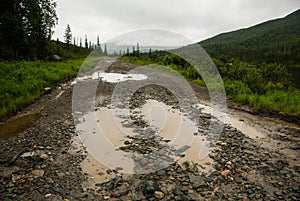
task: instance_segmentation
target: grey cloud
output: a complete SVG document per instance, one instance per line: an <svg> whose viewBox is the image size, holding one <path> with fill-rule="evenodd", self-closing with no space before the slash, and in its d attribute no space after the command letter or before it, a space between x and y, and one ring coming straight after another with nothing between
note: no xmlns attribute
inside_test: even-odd
<svg viewBox="0 0 300 201"><path fill-rule="evenodd" d="M300 0L263 0L220 0L216 1L208 0L153 0L149 1L133 0L91 0L87 1L81 0L65 0L59 2L58 14L60 19L59 24L56 30L56 35L61 38L67 23L71 24L74 35L84 36L84 34L89 34L91 39L95 41L97 33L102 35L101 40L107 40L119 34L136 29L151 28L159 28L177 32L182 34L196 41L207 38L222 32L250 26L263 21L283 16L299 8L300 4Z"/></svg>

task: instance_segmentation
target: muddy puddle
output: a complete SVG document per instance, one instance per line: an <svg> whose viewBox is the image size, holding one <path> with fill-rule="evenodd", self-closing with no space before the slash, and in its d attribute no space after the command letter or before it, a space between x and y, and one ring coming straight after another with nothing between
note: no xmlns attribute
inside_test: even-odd
<svg viewBox="0 0 300 201"><path fill-rule="evenodd" d="M258 130L254 127L248 124L239 118L228 114L224 114L218 111L214 111L212 107L202 104L198 104L198 107L202 109L202 112L208 114L212 114L215 118L220 119L223 117L224 124L227 124L235 128L243 133L247 136L253 139L266 137L266 134L265 134Z"/></svg>
<svg viewBox="0 0 300 201"><path fill-rule="evenodd" d="M147 100L145 106L144 104L141 109L134 110L137 114L138 112L148 124L156 129L157 129L157 134L167 140L171 140L173 145L178 148L185 145L193 143L194 134L198 133L198 127L196 123L195 123L177 109L173 109L172 107L165 104L161 102L154 100Z"/></svg>
<svg viewBox="0 0 300 201"><path fill-rule="evenodd" d="M212 162L209 158L199 159L199 151L203 145L204 137L194 135L198 132L198 125L178 110L155 100L149 100L140 108L135 109L130 113L132 118L124 118L128 111L121 109L115 109L108 107L97 108L98 110L83 117L81 122L77 126L77 130L80 138L89 153L87 157L81 165L84 172L91 176L91 183L96 182L105 181L112 176L105 173L107 169L119 169L124 173L132 173L134 169L134 162L129 154L120 150L119 147L124 146L125 141L136 135L136 128L127 125L135 121L134 119L142 119L146 121L148 125L146 129L156 129L156 134L163 138L163 142L171 146L176 150L182 150L183 155L174 157L180 163L190 160L196 163L200 163L204 166Z"/></svg>
<svg viewBox="0 0 300 201"><path fill-rule="evenodd" d="M113 178L115 174L108 174L106 170L113 169L118 169L125 175L130 175L134 170L135 162L127 152L119 150L119 147L124 146L124 142L137 134L135 128L128 125L138 119L142 119L146 121L148 125L146 129L155 129L157 135L161 136L166 142L176 149L180 149L185 148L183 152L186 152L183 157L174 157L182 163L188 160L192 160L197 163L203 163L203 167L210 159L202 160L198 159L200 148L204 139L199 136L194 136L198 131L198 126L180 111L162 103L154 100L148 100L145 105L132 111L126 119L127 111L124 109L119 109L107 107L98 108L96 111L84 116L76 127L79 134L79 138L87 149L88 153L87 157L81 164L82 170L89 176L85 187L91 187L97 183L101 183ZM193 148L189 149L190 145Z"/></svg>
<svg viewBox="0 0 300 201"><path fill-rule="evenodd" d="M130 74L112 73L108 73L100 71L101 72L95 72L91 75L86 75L82 77L78 77L70 84L73 85L86 80L99 80L110 83L116 83L126 81L137 81L144 80L148 78L146 75L142 74Z"/></svg>
<svg viewBox="0 0 300 201"><path fill-rule="evenodd" d="M0 126L0 140L6 140L13 137L22 132L31 126L40 116L39 114L35 113L34 114L30 114L24 115L15 119L5 122L4 124Z"/></svg>
<svg viewBox="0 0 300 201"><path fill-rule="evenodd" d="M208 157L204 158L200 158L200 151L205 141L205 137L197 135L198 131L198 127L197 123L193 122L189 117L178 110L161 102L154 100L147 100L143 106L130 111L123 109L109 107L104 107L98 108L98 110L83 117L81 122L77 126L77 130L83 133L79 134L80 138L89 153L85 161L81 164L83 171L89 175L93 184L103 182L108 180L113 176L105 171L109 169L117 169L126 174L132 173L134 168L134 162L129 154L118 149L124 145L124 141L128 141L131 137L136 135L136 129L128 125L132 124L137 118L148 123L145 129L154 129L158 135L164 139L162 143L170 144L176 150L182 149L184 154L176 158L178 163L182 164L186 161L192 161L199 164L204 169L201 171L208 172L212 170L213 160ZM247 121L242 120L237 116L226 114L226 115L214 112L214 114L217 119L223 115L225 116L225 123L235 128L243 133L247 136L254 139L265 139L266 133L262 132L254 127ZM202 113L212 114L212 108L203 104L196 105L200 108Z"/></svg>

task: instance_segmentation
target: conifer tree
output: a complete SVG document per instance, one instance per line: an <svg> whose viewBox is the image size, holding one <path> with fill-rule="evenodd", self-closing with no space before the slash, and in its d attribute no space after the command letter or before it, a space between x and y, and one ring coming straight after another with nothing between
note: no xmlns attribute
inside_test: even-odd
<svg viewBox="0 0 300 201"><path fill-rule="evenodd" d="M104 50L104 55L108 55L106 44L105 43Z"/></svg>
<svg viewBox="0 0 300 201"><path fill-rule="evenodd" d="M66 29L65 32L64 36L65 40L65 42L68 46L68 48L71 43L72 37L72 35L70 25L68 24Z"/></svg>
<svg viewBox="0 0 300 201"><path fill-rule="evenodd" d="M85 48L88 48L88 42L87 35L85 35Z"/></svg>

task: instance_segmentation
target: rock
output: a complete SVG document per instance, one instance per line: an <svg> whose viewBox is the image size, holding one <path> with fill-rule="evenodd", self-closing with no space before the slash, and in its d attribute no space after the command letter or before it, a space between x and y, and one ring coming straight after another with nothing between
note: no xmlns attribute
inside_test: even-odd
<svg viewBox="0 0 300 201"><path fill-rule="evenodd" d="M62 58L59 56L55 54L55 55L52 56L52 60L57 62L62 61Z"/></svg>
<svg viewBox="0 0 300 201"><path fill-rule="evenodd" d="M65 120L63 124L68 126L72 125L72 121L69 120Z"/></svg>
<svg viewBox="0 0 300 201"><path fill-rule="evenodd" d="M205 181L202 176L198 176L190 175L189 177L190 183L191 181L192 186L194 189L201 188L207 186L206 182Z"/></svg>
<svg viewBox="0 0 300 201"><path fill-rule="evenodd" d="M116 171L122 171L124 169L121 167L116 167Z"/></svg>
<svg viewBox="0 0 300 201"><path fill-rule="evenodd" d="M32 175L38 177L42 177L44 175L44 171L42 170L33 170L31 173Z"/></svg>
<svg viewBox="0 0 300 201"><path fill-rule="evenodd" d="M45 197L46 199L52 196L52 194L46 194Z"/></svg>
<svg viewBox="0 0 300 201"><path fill-rule="evenodd" d="M226 165L232 166L232 162L231 161L227 161L229 162L226 162Z"/></svg>
<svg viewBox="0 0 300 201"><path fill-rule="evenodd" d="M228 144L226 142L218 141L216 143L217 145L226 146Z"/></svg>
<svg viewBox="0 0 300 201"><path fill-rule="evenodd" d="M174 152L178 153L177 154L183 153L183 152L187 151L190 147L191 146L185 145Z"/></svg>
<svg viewBox="0 0 300 201"><path fill-rule="evenodd" d="M282 192L278 191L275 191L275 195L278 196L282 196Z"/></svg>
<svg viewBox="0 0 300 201"><path fill-rule="evenodd" d="M152 180L148 180L144 182L143 185L143 190L144 194L150 194L154 193L157 189L157 182Z"/></svg>
<svg viewBox="0 0 300 201"><path fill-rule="evenodd" d="M242 179L241 178L236 176L235 178L234 176L234 181L240 184L241 182L242 184Z"/></svg>
<svg viewBox="0 0 300 201"><path fill-rule="evenodd" d="M116 177L112 180L112 187L110 188L114 189L118 187L117 186L121 185L122 181L122 178L118 176Z"/></svg>
<svg viewBox="0 0 300 201"><path fill-rule="evenodd" d="M64 189L57 187L51 187L52 190L58 193L59 193L64 196L66 195L66 191L65 193Z"/></svg>
<svg viewBox="0 0 300 201"><path fill-rule="evenodd" d="M129 189L120 189L122 190L118 190L112 193L112 197L113 197L117 198L128 194L129 193Z"/></svg>
<svg viewBox="0 0 300 201"><path fill-rule="evenodd" d="M159 199L165 198L163 197L165 196L163 192L157 191L155 191L154 194L155 197Z"/></svg>
<svg viewBox="0 0 300 201"><path fill-rule="evenodd" d="M50 87L46 87L42 90L47 94L51 93L51 88Z"/></svg>
<svg viewBox="0 0 300 201"><path fill-rule="evenodd" d="M39 154L40 158L44 159L48 159L49 157L47 154L41 153Z"/></svg>
<svg viewBox="0 0 300 201"><path fill-rule="evenodd" d="M253 193L249 195L249 198L253 199L256 195Z"/></svg>
<svg viewBox="0 0 300 201"><path fill-rule="evenodd" d="M226 170L220 173L222 174L220 175L225 176L231 173L231 171L230 170Z"/></svg>
<svg viewBox="0 0 300 201"><path fill-rule="evenodd" d="M52 194L47 194L43 197L45 197L47 201L64 201L62 197L58 195Z"/></svg>
<svg viewBox="0 0 300 201"><path fill-rule="evenodd" d="M27 152L23 153L20 157L25 158L29 157L33 157L35 154L34 150L33 152Z"/></svg>
<svg viewBox="0 0 300 201"><path fill-rule="evenodd" d="M165 170L159 170L156 174L159 176L166 176L167 174Z"/></svg>
<svg viewBox="0 0 300 201"><path fill-rule="evenodd" d="M20 181L21 176L19 175L12 174L11 177L13 183L16 183L19 179Z"/></svg>

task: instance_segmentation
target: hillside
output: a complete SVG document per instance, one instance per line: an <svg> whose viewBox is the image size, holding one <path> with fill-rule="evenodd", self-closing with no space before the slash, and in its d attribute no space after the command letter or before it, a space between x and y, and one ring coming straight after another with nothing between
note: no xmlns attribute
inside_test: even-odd
<svg viewBox="0 0 300 201"><path fill-rule="evenodd" d="M300 62L300 9L299 9L283 18L271 20L254 26L226 33L223 33L209 39L199 42L202 46L211 56L216 57L226 56L232 58L238 58L245 61L256 62L276 62L290 65L299 64Z"/></svg>

